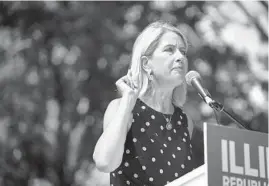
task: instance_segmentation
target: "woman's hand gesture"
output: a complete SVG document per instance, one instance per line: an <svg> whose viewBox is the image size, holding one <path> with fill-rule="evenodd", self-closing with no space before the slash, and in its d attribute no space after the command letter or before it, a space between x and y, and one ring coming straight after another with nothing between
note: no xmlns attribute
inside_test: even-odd
<svg viewBox="0 0 269 186"><path fill-rule="evenodd" d="M119 79L116 83L116 85L118 89L122 95L122 97L127 97L129 101L130 107L131 108L133 109L134 106L138 97L139 93L139 87L136 87L133 82L132 77L131 71L129 69L127 75L124 76Z"/></svg>

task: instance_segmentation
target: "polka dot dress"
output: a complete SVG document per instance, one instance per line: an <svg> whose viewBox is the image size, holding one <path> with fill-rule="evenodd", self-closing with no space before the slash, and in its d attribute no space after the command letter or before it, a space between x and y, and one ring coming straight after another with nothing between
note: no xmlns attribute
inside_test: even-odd
<svg viewBox="0 0 269 186"><path fill-rule="evenodd" d="M139 186L162 186L180 177L189 172L194 168L194 164L192 156L192 148L188 130L187 115L179 108L175 108L175 111L171 119L171 126L166 125L169 120L171 115L163 114L151 108L139 99L138 99L133 111L133 123L127 135L124 152L121 165L114 171L110 173L110 180L111 186L124 186L128 185Z"/></svg>

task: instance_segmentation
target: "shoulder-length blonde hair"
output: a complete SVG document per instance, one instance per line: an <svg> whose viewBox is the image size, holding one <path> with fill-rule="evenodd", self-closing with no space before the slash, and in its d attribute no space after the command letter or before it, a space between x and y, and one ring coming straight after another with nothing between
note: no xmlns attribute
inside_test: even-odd
<svg viewBox="0 0 269 186"><path fill-rule="evenodd" d="M140 34L137 38L134 44L131 62L130 69L132 76L132 80L135 86L140 89L139 97L145 94L149 87L149 80L145 70L142 67L142 61L141 59L144 55L149 57L152 55L158 44L160 39L165 32L170 31L174 32L183 38L184 42L187 50L188 46L187 40L183 34L177 28L170 24L165 22L160 21L156 21L148 25ZM186 101L187 87L186 83L185 78L182 84L174 89L173 94L173 104L178 107L182 107ZM185 75L187 72L187 67L186 69Z"/></svg>

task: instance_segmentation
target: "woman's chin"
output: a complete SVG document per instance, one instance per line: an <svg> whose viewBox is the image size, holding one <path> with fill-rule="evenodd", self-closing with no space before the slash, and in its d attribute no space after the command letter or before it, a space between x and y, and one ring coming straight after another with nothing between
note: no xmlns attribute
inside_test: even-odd
<svg viewBox="0 0 269 186"><path fill-rule="evenodd" d="M184 77L184 73L183 72L179 73L181 72L177 73L174 73L173 77L174 81L181 81L179 82L184 81L182 80L186 77Z"/></svg>
<svg viewBox="0 0 269 186"><path fill-rule="evenodd" d="M182 77L185 75L184 71L180 69L176 70L173 70L171 74L173 76L177 78Z"/></svg>

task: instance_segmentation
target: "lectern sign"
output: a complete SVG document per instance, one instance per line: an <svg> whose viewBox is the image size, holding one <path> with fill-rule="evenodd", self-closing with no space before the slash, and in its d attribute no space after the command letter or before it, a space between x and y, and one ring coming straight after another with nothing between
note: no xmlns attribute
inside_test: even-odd
<svg viewBox="0 0 269 186"><path fill-rule="evenodd" d="M205 124L204 127L205 135L204 133L205 141L205 162L207 166L207 178L208 186L268 186L269 171L268 169L269 165L268 154L268 135L263 133L226 127L213 125L209 124Z"/></svg>

